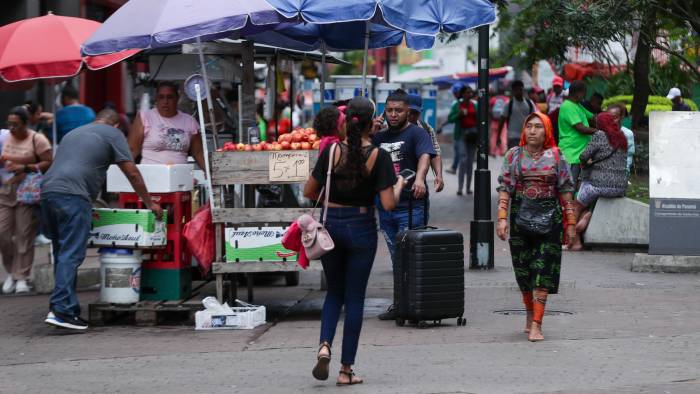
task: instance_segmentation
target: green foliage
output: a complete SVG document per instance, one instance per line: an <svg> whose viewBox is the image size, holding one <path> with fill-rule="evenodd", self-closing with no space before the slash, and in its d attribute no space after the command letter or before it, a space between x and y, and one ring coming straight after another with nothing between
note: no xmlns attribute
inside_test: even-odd
<svg viewBox="0 0 700 394"><path fill-rule="evenodd" d="M692 91L693 86L692 82L692 74L686 69L681 64L677 59L672 58L668 63L661 65L654 63L650 64L650 72L649 76L651 95L665 96L672 87L679 87L684 94L689 96ZM606 97L620 95L630 95L634 93L634 83L633 78L630 72L624 71L605 78L599 76L587 78L586 81L588 85L593 87L594 90ZM652 103L649 104L666 104L666 102Z"/></svg>
<svg viewBox="0 0 700 394"><path fill-rule="evenodd" d="M672 110L672 102L664 96L649 96L648 104L645 111L645 116L648 116L650 112L655 111L667 112ZM603 104L603 108L605 108L609 105L615 103L621 103L625 104L629 112L633 99L633 95L620 95L618 96L614 96L604 100ZM682 100L690 106L692 111L698 111L698 106L691 100L686 98Z"/></svg>

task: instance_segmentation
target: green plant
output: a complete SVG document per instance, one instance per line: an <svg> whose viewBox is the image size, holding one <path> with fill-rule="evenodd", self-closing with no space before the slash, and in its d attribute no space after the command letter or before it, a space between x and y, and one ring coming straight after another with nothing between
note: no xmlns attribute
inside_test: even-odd
<svg viewBox="0 0 700 394"><path fill-rule="evenodd" d="M663 96L649 96L648 104L645 110L645 116L648 116L651 111L672 111L672 101ZM621 95L617 96L613 96L603 101L603 108L604 108L613 103L622 103L626 105L629 112L633 99L633 95ZM691 99L683 99L684 102L691 107L691 110L696 111L698 110L698 106Z"/></svg>

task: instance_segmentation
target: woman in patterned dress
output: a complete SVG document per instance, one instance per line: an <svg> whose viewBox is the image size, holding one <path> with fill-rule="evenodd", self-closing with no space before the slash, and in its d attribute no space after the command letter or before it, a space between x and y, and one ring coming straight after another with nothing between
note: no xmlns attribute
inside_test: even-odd
<svg viewBox="0 0 700 394"><path fill-rule="evenodd" d="M510 237L509 241L516 280L521 291L527 314L526 331L531 342L544 340L541 329L547 295L556 294L558 290L561 265L563 222L566 222L566 233L569 244L574 241L576 220L573 204L573 194L574 188L569 167L562 156L554 141L552 124L546 114L534 113L526 117L519 146L510 149L506 154L498 188L499 196L497 235L503 240L508 239L509 225L510 221ZM543 235L534 235L516 223L516 218L526 200L553 213L548 231ZM510 220L508 213L510 204ZM564 210L560 205L563 201Z"/></svg>

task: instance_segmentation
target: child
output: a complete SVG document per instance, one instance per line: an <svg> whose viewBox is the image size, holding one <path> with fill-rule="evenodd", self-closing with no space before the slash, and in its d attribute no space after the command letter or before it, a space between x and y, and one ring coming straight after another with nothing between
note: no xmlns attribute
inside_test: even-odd
<svg viewBox="0 0 700 394"><path fill-rule="evenodd" d="M314 120L314 128L317 134L321 139L319 149L321 152L329 145L339 142L345 133L345 106L338 107L332 106L321 109Z"/></svg>

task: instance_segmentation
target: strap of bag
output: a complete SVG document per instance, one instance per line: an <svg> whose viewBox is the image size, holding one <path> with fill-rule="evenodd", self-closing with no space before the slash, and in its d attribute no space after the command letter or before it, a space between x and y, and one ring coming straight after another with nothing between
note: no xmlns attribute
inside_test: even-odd
<svg viewBox="0 0 700 394"><path fill-rule="evenodd" d="M334 153L338 143L333 143L330 149L327 175L325 184L321 190L318 197L310 216L315 217L315 212L320 202L322 197L324 198L324 208L325 206L323 217L321 223L325 223L326 219L328 202L329 202L330 186L331 178L331 174L334 163Z"/></svg>
<svg viewBox="0 0 700 394"><path fill-rule="evenodd" d="M337 143L334 143L331 147L329 154L329 160L326 180L325 187L324 207L323 216L321 223L325 225L327 215L329 199L330 192L331 178L331 174L334 163L334 155L336 147L337 147Z"/></svg>

